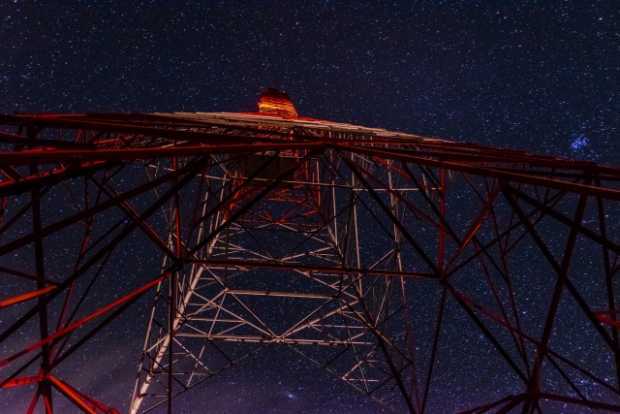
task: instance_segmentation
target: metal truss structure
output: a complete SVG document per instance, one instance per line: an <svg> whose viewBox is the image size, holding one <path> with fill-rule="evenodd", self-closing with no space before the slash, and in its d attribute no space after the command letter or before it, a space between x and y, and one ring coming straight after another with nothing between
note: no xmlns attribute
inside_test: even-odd
<svg viewBox="0 0 620 414"><path fill-rule="evenodd" d="M3 291L0 301L0 396L23 389L33 392L23 410L53 412L58 393L85 413L118 413L69 382L80 354L118 318L134 318L136 306L148 306L146 335L129 406L129 413L173 412L174 398L203 385L220 372L257 356L267 347L293 352L395 412L439 412L450 387L462 397L461 413L550 412L567 405L585 411L620 412L620 363L618 299L620 169L579 161L300 117L279 113L25 114L0 116L0 166L1 178L0 269ZM138 255L159 257L155 274L123 273L122 259L139 244ZM455 384L450 371L457 364L473 373L468 384ZM107 298L103 280L117 280L122 295ZM504 384L489 384L487 376L500 365L506 374Z"/></svg>

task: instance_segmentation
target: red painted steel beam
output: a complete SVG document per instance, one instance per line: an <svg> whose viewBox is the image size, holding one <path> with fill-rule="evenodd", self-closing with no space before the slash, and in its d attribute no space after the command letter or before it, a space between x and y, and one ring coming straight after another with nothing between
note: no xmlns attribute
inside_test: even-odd
<svg viewBox="0 0 620 414"><path fill-rule="evenodd" d="M1 300L0 301L0 309L6 308L20 303L34 299L47 294L55 290L58 286L52 285L17 295Z"/></svg>
<svg viewBox="0 0 620 414"><path fill-rule="evenodd" d="M229 219L217 228L204 240L188 252L189 257L210 242L211 239L216 236L242 215L250 208L262 199L278 185L283 180L298 169L302 162L297 165L282 172L274 181L264 188L251 200L232 214ZM126 310L128 306L134 302L140 296L138 295L133 298L124 302L115 310L102 322L83 337L69 349L54 360L53 366L57 365L80 347L100 330ZM175 271L182 265L182 261L176 261L168 268L167 277ZM207 214L206 217L218 210L220 206L229 203L228 199L222 201ZM316 154L312 152L307 154L306 159ZM266 168L269 163L265 163L262 168ZM244 184L252 180L251 176ZM180 181L176 186L183 185ZM167 192L169 193L174 190L174 188ZM234 197L233 193L228 197ZM163 195L161 199L167 199ZM258 175L260 171L255 172ZM276 153L273 158L277 157Z"/></svg>
<svg viewBox="0 0 620 414"><path fill-rule="evenodd" d="M28 150L17 152L0 151L0 165L28 165L34 162L41 163L76 161L132 161L140 159L166 158L172 156L192 156L214 154L227 154L250 153L287 150L307 150L325 147L325 143L320 141L303 143L288 142L276 143L267 143L216 145L207 144L199 145L174 146L166 147L110 149L106 148L91 149L46 149Z"/></svg>
<svg viewBox="0 0 620 414"><path fill-rule="evenodd" d="M39 188L45 185L52 185L67 179L78 177L90 174L100 169L112 166L109 162L96 161L85 163L74 163L59 167L36 174L32 174L28 176L23 176L17 180L8 180L0 182L0 196L15 195L28 191L34 188Z"/></svg>
<svg viewBox="0 0 620 414"><path fill-rule="evenodd" d="M160 237L148 222L139 219L139 215L135 208L125 199L118 199L120 198L118 193L104 184L99 183L98 181L91 177L91 181L108 196L110 200L117 200L117 206L132 220L138 225L143 232L160 250L173 259L178 259L179 257L176 253L169 249L166 243Z"/></svg>
<svg viewBox="0 0 620 414"><path fill-rule="evenodd" d="M0 142L3 142L19 146L30 147L53 147L86 148L94 148L93 144L88 144L76 143L71 141L40 139L32 140L22 136L6 133L0 131Z"/></svg>
<svg viewBox="0 0 620 414"><path fill-rule="evenodd" d="M48 374L45 380L51 384L70 401L84 412L90 414L120 414L119 411L83 394L68 384L52 374Z"/></svg>
<svg viewBox="0 0 620 414"><path fill-rule="evenodd" d="M35 314L38 312L41 306L46 306L54 297L73 283L76 279L108 253L137 226L132 222L126 225L122 232L112 239L105 247L101 249L95 254L82 266L63 282L58 284L58 289L47 296L42 297L43 303L32 308L23 315L0 335L0 341L6 339ZM145 220L155 213L161 206L193 177L196 169L203 166L204 160L186 166L188 170L184 171L186 175L176 184L169 189L153 204L141 214L140 219ZM54 362L57 363L58 359Z"/></svg>
<svg viewBox="0 0 620 414"><path fill-rule="evenodd" d="M537 347L539 346L539 341L533 337L528 335L518 328L511 325L509 321L483 306L475 302L474 300L455 288L451 287L451 290L467 304L468 304L471 309L479 312L487 318L531 343L533 345ZM607 382L581 367L569 359L561 355L549 348L547 359L555 358L577 371L581 374L589 378L598 385L605 387L610 391L620 396L620 392L616 389L610 386Z"/></svg>
<svg viewBox="0 0 620 414"><path fill-rule="evenodd" d="M164 137L172 139L180 139L196 141L202 141L216 138L229 141L231 137L241 139L250 143L260 139L255 136L268 135L290 138L290 131L282 132L275 130L268 131L256 128L240 127L232 127L228 125L193 122L187 126L187 120L177 120L166 117L157 117L168 122L167 128L147 126L152 124L139 124L127 122L111 122L100 119L90 119L86 116L68 117L64 114L48 114L44 115L18 115L14 116L8 115L0 115L0 123L15 125L35 125L39 127L46 127L70 129L89 129L108 132L128 133L154 137ZM224 128L233 128L253 133L247 137L208 133L187 129L173 129L174 125L178 128L185 128L189 127L202 128L213 126Z"/></svg>
<svg viewBox="0 0 620 414"><path fill-rule="evenodd" d="M524 201L565 225L570 226L568 227L576 226L577 231L604 247L615 252L620 254L620 245L610 240L601 234L589 229L582 224L578 223L537 200L520 190L512 186L508 185L510 191Z"/></svg>
<svg viewBox="0 0 620 414"><path fill-rule="evenodd" d="M400 221L385 204L381 198L372 187L353 163L345 157L342 157L342 159L349 168L361 182L365 188L369 191L370 195L392 222L399 230L423 260L435 274L440 275L441 273L419 243L413 238L409 232Z"/></svg>
<svg viewBox="0 0 620 414"><path fill-rule="evenodd" d="M525 384L528 384L528 377L519 367L512 358L509 352L508 353L479 317L475 314L474 310L475 308L470 300L459 292L451 285L446 281L444 285L458 303L478 327L483 334L491 343L502 357Z"/></svg>
<svg viewBox="0 0 620 414"><path fill-rule="evenodd" d="M527 170L521 171L510 171L500 170L496 168L488 167L473 166L468 164L444 161L415 156L394 151L387 151L378 149L352 145L330 144L330 145L342 150L354 152L372 156L379 156L390 159L394 159L417 164L446 169L464 172L475 175L498 178L500 179L551 188L580 193L587 195L599 196L607 199L620 200L620 190L590 185L580 184L568 181L552 179L528 174Z"/></svg>
<svg viewBox="0 0 620 414"><path fill-rule="evenodd" d="M564 177L585 177L595 171L603 171L588 163L575 163L549 157L540 157L517 151L506 151L502 153L502 150L484 148L476 145L462 144L454 144L445 142L439 143L440 142L432 143L422 142L415 144L408 140L370 139L366 142L362 142L349 144L343 143L342 145L347 147L344 151L349 152L354 150L350 148L355 147L354 151L359 151L361 147L368 148L373 152L382 151L385 153L378 155L376 152L373 156L378 156L388 159L401 159L396 157L404 157L403 162L407 162L450 170L461 171L465 174L472 174L487 177L492 177L505 182L520 183L525 183L545 188L561 188L557 186L562 186L563 191L570 191L582 194L582 200L586 195L595 194L599 200L606 198L613 198L617 196L618 190L603 186L598 183L594 186L555 178L562 176L559 174L565 174ZM209 134L203 134L204 140L211 143L208 145L202 145L176 146L171 142L171 147L167 148L162 147L146 148L148 151L153 151L153 158L173 156L190 156L183 152L191 148L198 148L206 154L217 153L222 153L215 149L216 145L211 145L214 141L221 138L211 135L208 139ZM596 242L601 244L601 236L607 243L601 246L606 250L614 250L615 244L608 240L603 230L598 234L583 227L578 222L568 218L569 217L561 216L567 220L558 219L572 228L572 233L583 233L588 230L591 234L587 235ZM244 267L244 264L230 262L255 262L250 265L257 268L265 267L307 271L311 272L317 271L315 267L306 265L309 269L301 269L293 263L275 263L261 262L261 264L255 264L259 261L232 260L220 265L227 266ZM89 150L85 153L89 158L96 159L97 154L103 154L104 159L117 159L115 157L122 161L131 161L143 159L140 157L136 157L137 152L126 153L124 156L119 153L107 152L110 148ZM232 152L242 154L252 153L258 148L263 148L257 152L266 151L264 143L245 145L246 151L241 150L242 145L236 144L246 137L231 136L229 142L234 142L233 144L226 146ZM52 155L45 155L41 155L38 162L44 163L47 156L55 157L64 152L65 156L76 157L78 152L82 151L82 149L74 149L62 150L41 148L32 152L45 152ZM3 153L0 153L0 170L3 170L7 176L12 177L16 182L21 180L20 174L8 162L4 168L1 166ZM514 398L506 405L499 407L501 413L515 407L520 404L526 399L526 395L522 395ZM240 217L243 212L247 211L260 197L257 198L236 211L225 224L227 225ZM120 311L129 304L135 301L134 297L108 310L99 316L113 314ZM522 211L520 217L522 224L530 230L536 225L536 220L530 220L530 215ZM471 314L469 315L479 326L484 333L484 326L480 326L472 312L477 309L475 304L468 302L465 298L461 296L463 302L459 305L468 307ZM549 207L540 209L548 205L546 202L542 203L535 200L538 204L534 208L543 215L552 215L551 213L556 211ZM537 166L535 165L570 170L575 172L564 172L532 170L532 166ZM540 395L536 392L530 393L529 398L532 402L532 409L536 409ZM114 127L115 120L109 123L100 120L95 123L90 123L96 127L104 128L106 123ZM373 186L367 183L368 190L371 195L378 203L382 201L373 190ZM619 171L614 169L607 171L608 176L601 178L605 180L613 179ZM134 219L133 226L139 225L141 218L131 212L131 208L127 211ZM514 187L508 186L508 190L515 198L514 203L519 197ZM314 148L324 148L325 140L321 139L313 142L317 146ZM270 185L275 185L260 195L266 194L281 182L281 180L275 180ZM156 128L151 128L154 135L161 136L159 133L166 129ZM576 292L572 292L580 306L584 307L585 302L581 301ZM44 292L33 297L44 299L46 305L49 301L45 299L46 295ZM51 401L49 397L43 396L44 403L47 407L51 405ZM340 272L328 267L320 267L328 270L329 273L343 273L341 268ZM392 147L385 150L381 148L368 146L375 145L380 142L382 142L381 146ZM173 134L180 132L173 129L168 129L170 137L177 137ZM611 270L612 266L608 262L606 263L608 276L613 273ZM309 144L303 143L299 143L300 150L307 149ZM33 233L37 239L41 238L42 229ZM10 385L12 381L19 382L19 378L26 378L24 377L16 377L5 383ZM363 269L345 269L354 273L363 272ZM174 267L175 272L183 264L175 262ZM439 216L441 218L445 217L445 212L440 209ZM404 272L395 272L394 276L404 276ZM501 253L505 258L505 251L510 249L506 247L502 251L500 246ZM207 265L218 265L208 260L204 262ZM562 268L563 264L556 262L554 267L558 267ZM66 119L57 119L57 121L68 122L74 122ZM132 148L131 150L141 151L146 149L144 148ZM421 158L426 161L414 160L410 157L416 157ZM477 250L486 253L483 245ZM544 356L547 358L554 354L550 350L548 355ZM549 394L547 398L552 400L555 396ZM613 342L617 348L618 341L614 338ZM25 160L21 160L23 166L28 164ZM436 263L437 268L442 268L441 263ZM508 318L504 315L505 322L509 325ZM602 323L600 315L596 315L597 319ZM38 393L34 401L35 404L40 395ZM66 155L75 150L79 150L71 155ZM45 293L54 293L54 288ZM429 164L439 160L440 164ZM12 181L7 179L5 183L8 185ZM245 184L253 180L251 178L243 183ZM88 398L82 395L83 400L88 401ZM601 406L597 406L598 409L608 409ZM532 232L533 237L536 239L536 232ZM277 148L286 148L282 145L278 145ZM518 335L523 336L523 333L519 330ZM35 294L32 292L28 292L24 295ZM44 123L45 121L44 116L40 118ZM522 168L519 168L519 163L523 163ZM388 353L385 354L388 358L388 363L390 362ZM42 185L42 181L38 183L33 188L38 185ZM588 315L587 305L585 305L586 309L584 309ZM444 295L446 290L447 283L444 287ZM220 227L215 231L219 231L224 227ZM115 149L121 151L128 151L123 149ZM361 167L362 173L358 172L357 174L365 173ZM399 370L395 375L401 375ZM518 204L516 208L513 206L513 210L518 209ZM461 162L452 162L452 160L457 160ZM604 193L604 191L611 191L611 193ZM510 195L506 195L510 202ZM177 237L177 241L180 241L181 237ZM79 344L83 341L83 337L78 343ZM546 246L540 248L544 251ZM48 183L54 184L55 180ZM133 125L121 125L125 127ZM198 139L198 135L192 137ZM171 148L173 150L179 152L171 152ZM373 177L369 177L371 183ZM498 230L498 238L501 239ZM507 236L505 244L508 244ZM459 302L459 298L457 294L457 302ZM543 347L546 341L542 341ZM618 353L616 349L616 357L618 357ZM197 154L193 151L191 155ZM565 255L564 260L569 256ZM374 271L381 272L380 270L372 270ZM503 243L500 239L498 243ZM603 316L604 320L608 316ZM502 349L497 349L500 353ZM81 166L76 168L80 170ZM94 217L94 214L88 217ZM15 298L9 298L10 301ZM571 190L565 189L570 187ZM172 387L168 390L171 392ZM393 155L385 155L389 153ZM72 326L73 324L64 327ZM126 118L129 120L130 116Z"/></svg>
<svg viewBox="0 0 620 414"><path fill-rule="evenodd" d="M76 390L53 375L52 374L48 374L45 380L54 386L54 387L70 401L83 412L89 414L97 414L96 410L89 402L82 398L82 395Z"/></svg>
<svg viewBox="0 0 620 414"><path fill-rule="evenodd" d="M140 195L166 182L171 180L180 175L185 174L191 169L191 164L182 169L175 171L127 191L73 215L46 226L41 229L41 236L45 237L53 233L61 230L70 225L77 223L86 218L91 217L126 200ZM12 241L0 246L0 256L31 243L36 239L36 235L33 233Z"/></svg>
<svg viewBox="0 0 620 414"><path fill-rule="evenodd" d="M171 139L199 140L203 142L210 139L223 139L222 144L237 139L254 142L261 139L266 139L265 134L281 136L280 140L293 138L298 141L310 137L299 132L315 129L310 125L301 127L296 130L282 126L285 131L271 130L267 131L245 126L234 126L183 119L177 119L150 114L23 114L19 115L0 115L0 121L13 125L35 125L40 128L47 127L74 129L87 129L138 134L148 136L167 137ZM580 161L563 158L538 155L519 150L492 147L471 143L465 143L421 136L414 138L401 136L396 133L391 137L370 135L367 140L359 140L358 145L372 145L383 144L395 147L404 146L418 155L452 157L463 159L470 157L480 160L493 160L498 162L526 164L558 168L570 168L591 173L610 174L609 179L620 178L620 172L617 168L600 166L588 161ZM193 128L204 128L208 126L227 128L252 134L250 136L211 134L189 129ZM157 121L163 123L165 127L151 127ZM366 132L360 135L350 131L349 134L367 136ZM421 149L433 150L427 153Z"/></svg>
<svg viewBox="0 0 620 414"><path fill-rule="evenodd" d="M534 364L532 368L530 379L528 386L528 397L524 404L527 407L538 402L535 397L540 393L540 381L542 364L548 351L548 343L550 339L561 297L568 278L569 267L572 259L574 249L578 235L577 226L581 224L586 206L587 202L587 197L581 194L575 213L574 223L570 230L565 246L559 269L557 269L557 277L552 296L547 312L542 337L537 348Z"/></svg>
<svg viewBox="0 0 620 414"><path fill-rule="evenodd" d="M31 193L32 227L35 236L34 243L34 257L37 280L37 286L38 290L46 289L45 278L45 266L43 244L43 237L41 233L42 220L41 213L41 192L39 187L34 187ZM48 309L41 295L37 295L37 302L39 309L39 329L41 341L47 337L49 332ZM39 383L38 390L44 401L47 414L53 414L53 408L51 388L48 383ZM43 375L47 374L49 370L51 357L51 348L47 343L42 346L41 370ZM31 165L30 170L31 174L38 174L38 165ZM32 135L33 139L36 136Z"/></svg>
<svg viewBox="0 0 620 414"><path fill-rule="evenodd" d="M448 272L449 276L462 269L484 252L486 252L494 246L501 243L501 240L507 237L516 229L522 225L519 221L511 224L508 228L499 233L491 240L479 246L476 252L469 256L464 260L459 263L454 263L453 267ZM527 219L533 219L535 215L539 214L539 216L533 220L532 224L535 225L539 223L545 216L536 209L526 214ZM563 193L558 193L546 201L546 205L552 206L558 204L562 199ZM525 231L512 243L511 247L507 248L507 251L515 247L520 239L527 235L527 230L523 230Z"/></svg>
<svg viewBox="0 0 620 414"><path fill-rule="evenodd" d="M78 329L90 322L110 312L125 303L133 300L140 296L150 289L154 287L169 276L170 272L166 272L142 286L106 305L62 328L57 330L53 333L13 354L11 356L0 359L0 368L7 366L20 357L48 345Z"/></svg>
<svg viewBox="0 0 620 414"><path fill-rule="evenodd" d="M512 194L508 190L504 190L504 195L510 204L512 208L517 214L520 220L524 225L536 243L539 249L547 261L558 275L562 275L562 270L561 266L557 261L547 245L536 230L531 222L521 208ZM612 351L617 352L616 348L610 336L597 322L595 315L585 299L579 293L574 285L568 277L564 281L565 286L591 322L594 327L608 345Z"/></svg>
<svg viewBox="0 0 620 414"><path fill-rule="evenodd" d="M67 335L93 320L113 311L112 316L103 322L103 324L107 323L111 320L110 318L115 317L129 305L147 291L156 286L170 276L173 271L175 271L181 262L175 262L168 271L164 272L161 276L105 306L100 308L88 315L58 330L44 339L33 344L15 353L10 356L0 360L0 367L6 366L10 364L18 358L26 354L34 351ZM226 227L253 205L265 196L269 192L283 179L294 172L300 165L283 172L273 183L262 190L254 199L238 210L223 224L211 233L210 237L204 240L188 253L192 254L201 248ZM189 175L180 181L163 196L159 200L167 200L177 191L176 187L182 186ZM83 339L54 361L54 366L64 359L82 344ZM154 205L147 212L154 211ZM104 325L100 325L91 334ZM62 285L66 285L69 281L65 281Z"/></svg>
<svg viewBox="0 0 620 414"><path fill-rule="evenodd" d="M596 317L599 322L614 328L618 330L620 330L620 320L617 319L617 317L613 317L609 312L595 312Z"/></svg>
<svg viewBox="0 0 620 414"><path fill-rule="evenodd" d="M447 290L445 286L442 289L441 296L438 307L437 316L434 327L430 358L426 373L425 382L423 393L421 408L421 412L424 413L426 409L434 371L436 358L442 326L447 294L446 295Z"/></svg>
<svg viewBox="0 0 620 414"><path fill-rule="evenodd" d="M4 382L0 388L6 388L4 389L20 387L29 385L36 384L43 380L45 376L41 375L27 376L17 377L10 380L11 381Z"/></svg>
<svg viewBox="0 0 620 414"><path fill-rule="evenodd" d="M608 247L603 245L602 248L603 260L605 273L608 307L608 308L613 320L616 315L616 303L614 285L614 273L612 272L610 256ZM603 238L607 239L607 226L604 201L600 197L596 199L600 234ZM619 390L620 388L620 342L618 329L612 331L612 339L616 348L615 356L616 374L616 383ZM597 184L601 182L596 178Z"/></svg>

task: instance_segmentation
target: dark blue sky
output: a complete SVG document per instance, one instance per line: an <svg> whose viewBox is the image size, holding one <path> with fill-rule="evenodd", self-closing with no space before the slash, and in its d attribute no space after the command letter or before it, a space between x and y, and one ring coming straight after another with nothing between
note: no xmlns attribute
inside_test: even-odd
<svg viewBox="0 0 620 414"><path fill-rule="evenodd" d="M253 111L261 88L270 86L286 90L302 115L546 153L620 164L620 96L620 7L617 1L400 1L386 2L344 1L36 1L2 0L0 7L0 114L19 111L84 112L216 111ZM307 374L302 366L286 372L258 362L249 376L231 374L214 385L216 396L207 400L198 395L187 401L221 413L375 413L378 408L350 392L344 385L324 385L330 379L317 376L311 381L296 379ZM124 407L134 370L134 355L142 339L140 334L118 345L113 354L102 356L94 365L109 372L103 381L84 372L84 387L95 390L106 401ZM120 324L127 338L142 327L143 320ZM451 390L446 397L458 406L459 390ZM103 350L114 338L105 336L99 339ZM239 390L249 397L238 399Z"/></svg>
<svg viewBox="0 0 620 414"><path fill-rule="evenodd" d="M326 118L550 152L568 152L572 134L585 134L597 154L608 154L615 149L611 137L618 132L620 103L617 96L620 61L619 9L614 1L562 1L492 2L464 1L341 2L329 1L296 3L268 1L250 2L133 1L129 2L5 2L1 21L0 104L1 111L118 111L235 110L252 109L261 87L274 86L287 90L303 113Z"/></svg>

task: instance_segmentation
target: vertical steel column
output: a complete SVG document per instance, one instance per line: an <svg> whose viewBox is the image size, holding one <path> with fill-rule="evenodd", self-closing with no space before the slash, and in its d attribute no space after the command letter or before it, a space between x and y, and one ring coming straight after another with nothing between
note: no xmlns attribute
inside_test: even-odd
<svg viewBox="0 0 620 414"><path fill-rule="evenodd" d="M173 387L174 341L175 321L177 317L177 286L178 270L174 270L169 280L169 321L168 370L168 398L167 403L168 414L173 414ZM173 205L173 213L175 240L175 249L176 261L181 260L181 218L179 196L178 191L174 196L172 201ZM172 170L176 171L178 167L177 164L177 157L172 157L171 162Z"/></svg>
<svg viewBox="0 0 620 414"><path fill-rule="evenodd" d="M43 243L41 216L41 192L39 186L35 186L31 192L32 204L33 233L35 237L35 261L37 281L37 289L44 289L46 285ZM47 305L40 296L38 299L40 336L41 340L47 337L49 332L47 309ZM43 381L39 383L37 393L43 397L46 414L53 414L53 404L50 383ZM41 374L44 376L49 372L51 360L51 345L46 344L42 350ZM29 127L27 131L29 140L37 140L37 131ZM38 165L34 162L30 167L30 172L33 176L38 174Z"/></svg>

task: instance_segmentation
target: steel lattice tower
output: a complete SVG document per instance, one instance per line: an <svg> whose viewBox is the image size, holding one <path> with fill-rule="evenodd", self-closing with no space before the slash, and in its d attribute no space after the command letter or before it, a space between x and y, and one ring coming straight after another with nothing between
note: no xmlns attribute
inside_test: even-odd
<svg viewBox="0 0 620 414"><path fill-rule="evenodd" d="M173 412L173 398L193 389L229 367L240 366L266 348L288 349L395 412L428 413L441 399L442 362L451 357L451 348L486 351L461 363L477 367L482 377L486 364L501 364L514 387L513 393L472 397L463 413L506 412L540 413L562 404L585 410L620 411L620 356L617 311L619 169L592 163L302 117L284 93L267 89L256 113L17 114L0 116L0 192L2 212L0 227L0 273L9 282L0 299L1 395L29 388L32 393L23 410L53 412L57 393L88 414L118 412L66 381L63 366L118 318L130 318L134 303L148 306L146 333L130 402L129 413ZM118 296L102 298L94 287L106 272L118 272L123 247L140 241L161 259L158 275L116 275L128 289ZM590 339L589 349L558 350L558 342L569 343L577 334ZM575 318L567 322L557 315L560 308L574 310ZM599 391L595 399L583 386L593 383ZM585 354L600 361L589 366L580 361Z"/></svg>

